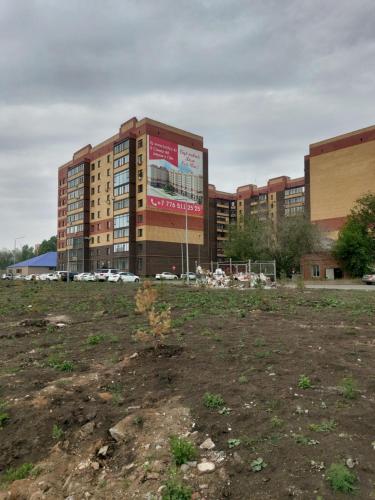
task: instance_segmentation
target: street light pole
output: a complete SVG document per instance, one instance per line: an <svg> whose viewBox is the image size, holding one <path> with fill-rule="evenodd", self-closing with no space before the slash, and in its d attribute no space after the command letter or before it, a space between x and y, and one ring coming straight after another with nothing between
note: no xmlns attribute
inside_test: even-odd
<svg viewBox="0 0 375 500"><path fill-rule="evenodd" d="M188 237L188 208L187 201L185 201L185 232L186 252L186 266L187 280L187 284L189 284L189 256Z"/></svg>
<svg viewBox="0 0 375 500"><path fill-rule="evenodd" d="M14 239L14 243L13 260L13 264L14 266L16 262L15 261L16 250L17 240L19 240L25 238L25 236L21 236Z"/></svg>

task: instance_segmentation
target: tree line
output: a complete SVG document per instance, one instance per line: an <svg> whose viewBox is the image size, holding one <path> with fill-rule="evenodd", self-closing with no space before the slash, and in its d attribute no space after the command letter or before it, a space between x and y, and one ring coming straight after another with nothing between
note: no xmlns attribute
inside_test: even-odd
<svg viewBox="0 0 375 500"><path fill-rule="evenodd" d="M43 240L36 251L34 247L24 244L21 248L13 249L8 249L6 248L0 249L0 269L4 270L15 262L15 263L30 259L31 258L52 251L56 251L57 245L57 240L56 236L52 236L47 240Z"/></svg>
<svg viewBox="0 0 375 500"><path fill-rule="evenodd" d="M370 193L357 200L338 236L336 241L329 241L320 231L318 227L310 222L306 216L283 217L276 224L269 218L253 216L244 219L238 224L231 226L229 233L229 239L224 248L226 257L241 261L263 261L276 260L278 274L291 275L295 272L300 271L300 260L303 255L323 251L329 251L336 259L344 270L354 277L361 276L369 272L375 272L375 194Z"/></svg>

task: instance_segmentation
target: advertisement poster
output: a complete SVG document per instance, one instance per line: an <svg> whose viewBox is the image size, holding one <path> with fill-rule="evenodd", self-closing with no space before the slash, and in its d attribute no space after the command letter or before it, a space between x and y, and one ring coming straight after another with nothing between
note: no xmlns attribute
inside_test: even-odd
<svg viewBox="0 0 375 500"><path fill-rule="evenodd" d="M152 136L148 136L148 174L147 197L147 206L151 208L156 208L160 210L183 212L188 211L188 214L195 215L203 215L203 152Z"/></svg>

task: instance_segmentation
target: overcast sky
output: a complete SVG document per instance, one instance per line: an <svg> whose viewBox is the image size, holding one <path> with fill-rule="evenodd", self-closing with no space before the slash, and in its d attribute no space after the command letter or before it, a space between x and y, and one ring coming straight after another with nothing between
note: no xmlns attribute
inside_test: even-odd
<svg viewBox="0 0 375 500"><path fill-rule="evenodd" d="M18 244L34 244L56 233L57 167L71 158L73 152L88 143L94 145L118 131L119 125L132 116L152 118L202 135L209 150L209 179L219 189L232 191L239 185L251 183L262 185L269 178L284 174L292 177L303 175L303 157L310 143L375 123L375 4L374 0L168 0L0 0L0 246L13 247L15 237L26 236Z"/></svg>

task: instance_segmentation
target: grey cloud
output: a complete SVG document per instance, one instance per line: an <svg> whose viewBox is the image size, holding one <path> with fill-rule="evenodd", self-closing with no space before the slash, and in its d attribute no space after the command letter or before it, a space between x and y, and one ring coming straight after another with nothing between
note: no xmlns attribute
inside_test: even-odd
<svg viewBox="0 0 375 500"><path fill-rule="evenodd" d="M114 0L3 0L0 4L0 244L11 246L15 235L27 233L27 242L32 244L56 232L56 183L57 167L70 159L73 152L89 142L95 144L116 132L121 122L132 116L147 116L203 135L209 151L211 180L219 189L234 190L237 185L251 183L263 184L270 177L280 175L303 176L303 157L311 142L373 124L374 118L372 105L375 74L375 38L373 33L375 5L372 0L349 1L317 0L253 0L180 0L134 1Z"/></svg>

